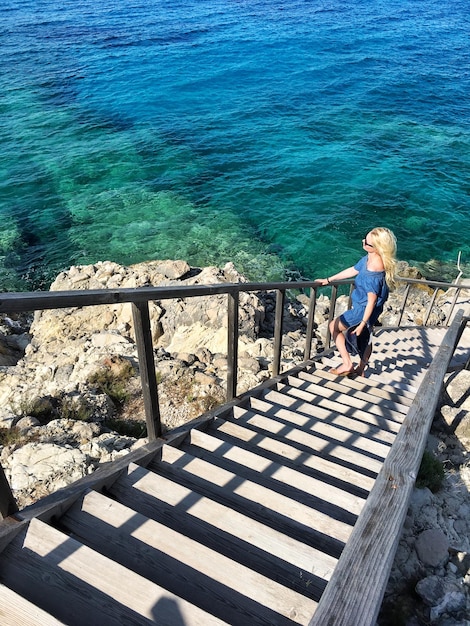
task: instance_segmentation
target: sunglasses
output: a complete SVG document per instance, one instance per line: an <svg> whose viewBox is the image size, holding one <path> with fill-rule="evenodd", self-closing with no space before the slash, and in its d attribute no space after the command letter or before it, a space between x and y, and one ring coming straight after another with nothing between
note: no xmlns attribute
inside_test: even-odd
<svg viewBox="0 0 470 626"><path fill-rule="evenodd" d="M367 242L366 238L365 236L362 240L366 246L374 248L375 247L371 244Z"/></svg>

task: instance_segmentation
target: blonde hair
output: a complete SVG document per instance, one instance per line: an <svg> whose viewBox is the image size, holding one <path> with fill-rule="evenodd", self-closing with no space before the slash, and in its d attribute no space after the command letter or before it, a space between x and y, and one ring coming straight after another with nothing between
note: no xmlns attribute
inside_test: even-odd
<svg viewBox="0 0 470 626"><path fill-rule="evenodd" d="M370 235L374 247L382 259L386 275L386 282L390 289L394 289L396 285L395 277L396 269L396 260L395 258L397 246L396 238L393 232L387 228L382 227L372 228Z"/></svg>

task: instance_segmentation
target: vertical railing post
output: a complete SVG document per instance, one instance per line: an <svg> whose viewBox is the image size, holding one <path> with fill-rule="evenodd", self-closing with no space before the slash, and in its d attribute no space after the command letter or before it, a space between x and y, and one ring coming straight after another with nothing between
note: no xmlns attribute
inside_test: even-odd
<svg viewBox="0 0 470 626"><path fill-rule="evenodd" d="M2 466L0 464L0 519L4 519L18 511L18 507L5 474Z"/></svg>
<svg viewBox="0 0 470 626"><path fill-rule="evenodd" d="M438 292L438 288L435 288L433 294L431 298L423 321L423 325L426 326L430 317Z"/></svg>
<svg viewBox="0 0 470 626"><path fill-rule="evenodd" d="M227 349L227 403L236 397L237 389L238 346L238 317L239 295L238 291L233 293L228 293L228 307L227 311L228 315L227 330L228 328Z"/></svg>
<svg viewBox="0 0 470 626"><path fill-rule="evenodd" d="M401 307L398 320L397 322L397 326L398 328L401 324L402 320L405 310L407 301L410 291L411 287L411 283L408 283L405 289L404 296Z"/></svg>
<svg viewBox="0 0 470 626"><path fill-rule="evenodd" d="M450 324L451 319L453 311L457 302L457 300L461 290L458 286L455 290L455 292L446 321L446 326L449 326Z"/></svg>
<svg viewBox="0 0 470 626"><path fill-rule="evenodd" d="M307 322L306 336L304 354L304 361L309 360L311 355L311 344L312 340L315 321L315 313L316 307L317 291L315 287L312 287L311 289Z"/></svg>
<svg viewBox="0 0 470 626"><path fill-rule="evenodd" d="M337 296L337 289L336 285L332 285L329 316L326 334L325 347L327 349L330 347L331 335L330 327L331 323L335 317L335 313Z"/></svg>
<svg viewBox="0 0 470 626"><path fill-rule="evenodd" d="M285 297L285 290L277 290L276 295L275 325L274 328L274 344L273 367L273 376L279 375L280 371L281 352L282 344L282 333Z"/></svg>
<svg viewBox="0 0 470 626"><path fill-rule="evenodd" d="M132 303L132 308L139 364L143 397L146 417L147 433L149 440L154 440L162 435L155 365L153 353L153 344L151 334L150 320L148 302Z"/></svg>
<svg viewBox="0 0 470 626"><path fill-rule="evenodd" d="M348 301L348 309L351 309L352 307L352 295L355 288L355 284L353 281L350 286Z"/></svg>

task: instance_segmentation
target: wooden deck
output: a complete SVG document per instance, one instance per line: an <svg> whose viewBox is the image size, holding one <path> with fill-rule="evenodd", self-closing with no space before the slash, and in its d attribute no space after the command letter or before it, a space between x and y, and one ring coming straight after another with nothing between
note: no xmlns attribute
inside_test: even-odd
<svg viewBox="0 0 470 626"><path fill-rule="evenodd" d="M313 361L250 392L189 427L179 429L108 466L85 479L0 523L0 620L2 626L142 624L153 623L177 626L223 624L241 625L346 624L345 620L330 621L327 605L317 607L329 593L332 598L342 590L326 586L342 566L351 568L352 541L357 542L355 527L370 523L363 514L370 493L383 480L391 497L399 497L400 473L383 475L384 464L410 413L421 410L415 401L416 393L445 335L445 329L418 328L378 331L369 378L341 378L330 374L331 360ZM350 626L372 624L377 611L377 602ZM467 359L470 341L466 334L455 356ZM390 546L398 541L401 525L397 520ZM394 504L383 500L384 510L373 514L385 516Z"/></svg>

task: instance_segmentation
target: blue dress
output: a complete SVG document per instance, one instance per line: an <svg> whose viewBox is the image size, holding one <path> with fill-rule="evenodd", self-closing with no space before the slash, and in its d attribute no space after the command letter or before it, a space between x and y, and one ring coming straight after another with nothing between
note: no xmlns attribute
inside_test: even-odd
<svg viewBox="0 0 470 626"><path fill-rule="evenodd" d="M354 267L358 272L355 281L355 287L352 293L352 308L348 310L340 316L340 320L345 327L348 328L358 325L362 320L368 301L368 293L373 293L377 295L377 300L373 312L368 321L367 325L370 330L374 326L383 310L384 304L388 298L389 292L385 277L385 271L371 271L367 269L367 256L363 256Z"/></svg>

